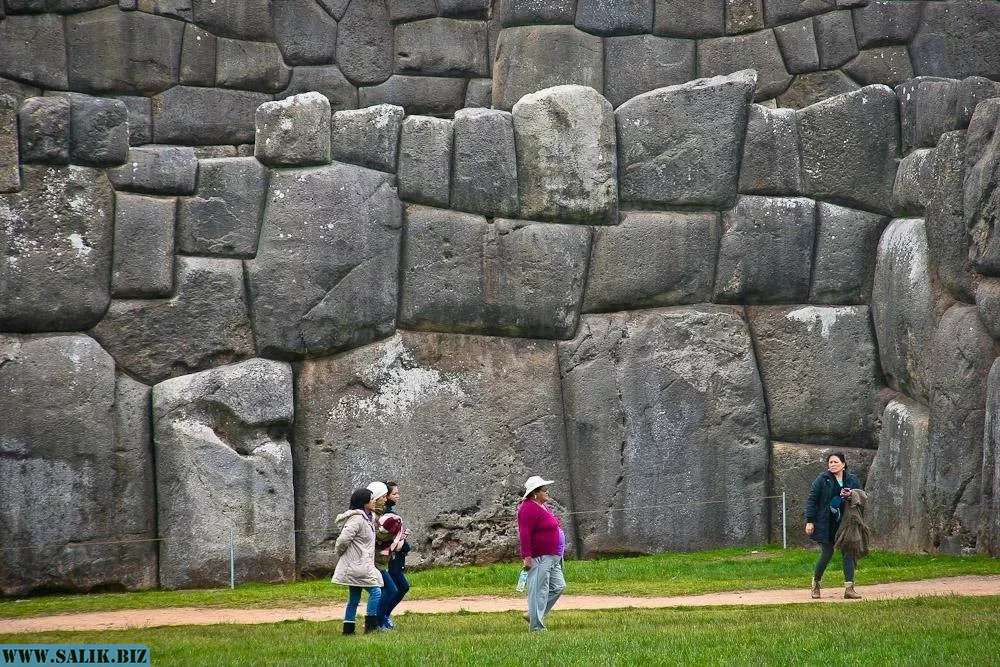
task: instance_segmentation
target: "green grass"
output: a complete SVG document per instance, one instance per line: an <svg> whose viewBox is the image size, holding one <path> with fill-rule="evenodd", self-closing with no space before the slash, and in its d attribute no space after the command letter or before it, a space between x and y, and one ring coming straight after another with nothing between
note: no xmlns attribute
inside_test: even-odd
<svg viewBox="0 0 1000 667"><path fill-rule="evenodd" d="M148 644L154 665L271 665L275 664L393 666L455 664L497 665L572 664L576 665L689 664L758 665L762 664L861 665L1000 665L1000 598L931 598L860 603L851 605L813 604L740 608L629 610L606 612L555 611L549 619L549 632L530 634L518 613L401 616L398 630L390 634L342 637L339 623L290 622L249 626L232 625L172 627L129 631L0 635L0 642L123 642Z"/></svg>
<svg viewBox="0 0 1000 667"><path fill-rule="evenodd" d="M762 547L757 549L733 548L691 553L670 553L636 557L566 562L566 576L571 594L666 595L692 594L745 589L806 588L816 551ZM345 589L324 579L280 584L244 584L234 590L224 589L44 596L0 602L0 619L61 613L184 606L215 607L264 607L341 604L347 595ZM966 574L1000 574L1000 559L975 556L918 555L876 552L859 564L857 579L860 585ZM412 587L409 600L479 595L516 596L513 587L520 567L516 562L486 566L439 568L410 573ZM839 556L835 558L824 581L829 587L841 584Z"/></svg>

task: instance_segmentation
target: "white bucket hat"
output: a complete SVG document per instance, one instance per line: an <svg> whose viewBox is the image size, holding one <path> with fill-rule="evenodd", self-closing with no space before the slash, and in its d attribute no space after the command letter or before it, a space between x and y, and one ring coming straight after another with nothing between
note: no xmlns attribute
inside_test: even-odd
<svg viewBox="0 0 1000 667"><path fill-rule="evenodd" d="M528 478L524 483L525 491L522 499L526 499L533 491L541 487L550 485L555 482L551 480L544 480L541 476L535 475Z"/></svg>
<svg viewBox="0 0 1000 667"><path fill-rule="evenodd" d="M372 499L375 500L388 494L388 487L383 482L377 481L373 481L366 487L372 494Z"/></svg>

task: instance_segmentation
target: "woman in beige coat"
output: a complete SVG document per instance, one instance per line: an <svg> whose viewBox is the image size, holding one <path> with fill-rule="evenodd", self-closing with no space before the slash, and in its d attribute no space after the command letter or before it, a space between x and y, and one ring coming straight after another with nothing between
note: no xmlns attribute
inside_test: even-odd
<svg viewBox="0 0 1000 667"><path fill-rule="evenodd" d="M342 528L335 545L338 561L332 579L333 583L349 586L349 594L343 629L343 634L354 634L357 609L363 588L368 592L365 621L365 634L378 629L378 612L383 582L382 576L374 563L376 527L372 509L372 492L367 489L358 489L352 493L349 510L336 517L336 523Z"/></svg>

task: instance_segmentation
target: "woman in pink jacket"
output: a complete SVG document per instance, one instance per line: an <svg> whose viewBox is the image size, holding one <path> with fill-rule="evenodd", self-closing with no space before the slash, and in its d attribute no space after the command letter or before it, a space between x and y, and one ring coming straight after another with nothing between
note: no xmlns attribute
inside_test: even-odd
<svg viewBox="0 0 1000 667"><path fill-rule="evenodd" d="M544 619L564 591L563 558L566 541L560 520L545 505L549 499L548 486L554 482L533 475L525 483L525 492L517 513L520 550L524 565L529 571L527 583L528 618L531 631L545 630Z"/></svg>

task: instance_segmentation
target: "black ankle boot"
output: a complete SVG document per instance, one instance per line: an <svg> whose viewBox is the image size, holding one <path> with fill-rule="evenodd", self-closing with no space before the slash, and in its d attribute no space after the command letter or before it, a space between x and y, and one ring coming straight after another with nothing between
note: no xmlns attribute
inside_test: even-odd
<svg viewBox="0 0 1000 667"><path fill-rule="evenodd" d="M355 635L355 622L351 621L345 621L343 624L343 635Z"/></svg>
<svg viewBox="0 0 1000 667"><path fill-rule="evenodd" d="M379 629L378 616L365 616L365 627L364 632L366 634L377 631Z"/></svg>

